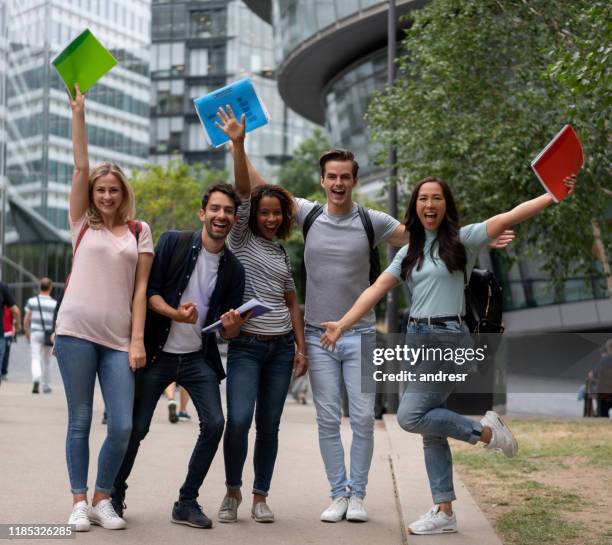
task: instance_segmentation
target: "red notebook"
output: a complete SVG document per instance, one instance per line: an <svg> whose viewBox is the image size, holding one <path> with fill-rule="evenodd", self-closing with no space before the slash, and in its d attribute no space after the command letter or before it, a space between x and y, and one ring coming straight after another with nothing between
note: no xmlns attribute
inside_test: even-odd
<svg viewBox="0 0 612 545"><path fill-rule="evenodd" d="M567 196L568 190L562 181L567 177L578 173L584 163L584 156L581 143L576 133L570 125L565 125L562 129L532 162L531 166L542 185L556 202L560 202Z"/></svg>

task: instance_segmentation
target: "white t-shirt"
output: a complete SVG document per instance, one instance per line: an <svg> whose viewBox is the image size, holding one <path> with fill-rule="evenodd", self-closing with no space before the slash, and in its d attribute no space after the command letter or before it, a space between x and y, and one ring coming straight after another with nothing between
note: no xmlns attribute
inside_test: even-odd
<svg viewBox="0 0 612 545"><path fill-rule="evenodd" d="M168 338L162 351L175 354L183 354L197 351L202 348L202 339L201 330L204 324L213 292L217 281L218 270L221 252L214 254L202 248L187 286L180 299L180 304L191 302L197 304L198 318L196 324L182 323L172 321Z"/></svg>

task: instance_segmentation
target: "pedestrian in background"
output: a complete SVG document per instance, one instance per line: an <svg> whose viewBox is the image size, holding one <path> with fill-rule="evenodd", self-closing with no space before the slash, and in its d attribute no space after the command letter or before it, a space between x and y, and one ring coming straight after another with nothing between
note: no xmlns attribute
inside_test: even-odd
<svg viewBox="0 0 612 545"><path fill-rule="evenodd" d="M42 383L42 392L46 394L51 393L50 376L52 345L50 338L53 326L53 318L57 301L51 296L52 286L51 278L41 278L39 294L28 299L25 308L24 328L26 337L30 343L31 353L32 394L38 394L41 381Z"/></svg>
<svg viewBox="0 0 612 545"><path fill-rule="evenodd" d="M18 306L16 304L15 300L8 287L5 283L0 282L0 308L4 316L7 310L10 312L12 319L12 331L17 334L21 328L21 313ZM4 326L5 320L4 319L0 321L0 325L2 328L0 338L0 361L4 362L4 356L6 348L6 341L4 335ZM3 364L2 379L5 375Z"/></svg>

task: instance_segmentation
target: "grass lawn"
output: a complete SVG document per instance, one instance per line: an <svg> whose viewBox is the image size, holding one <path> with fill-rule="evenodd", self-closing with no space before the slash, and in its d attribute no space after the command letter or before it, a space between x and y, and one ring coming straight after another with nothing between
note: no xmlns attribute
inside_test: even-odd
<svg viewBox="0 0 612 545"><path fill-rule="evenodd" d="M597 418L578 420L528 419L506 418L519 443L519 454L511 459L456 441L452 441L453 458L456 470L506 545L612 545L612 535L612 423L609 419Z"/></svg>

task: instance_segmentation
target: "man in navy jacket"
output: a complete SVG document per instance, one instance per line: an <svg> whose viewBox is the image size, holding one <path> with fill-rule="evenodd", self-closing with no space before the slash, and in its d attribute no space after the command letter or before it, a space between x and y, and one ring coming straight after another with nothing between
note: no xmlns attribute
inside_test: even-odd
<svg viewBox="0 0 612 545"><path fill-rule="evenodd" d="M204 228L193 233L173 231L163 233L157 244L147 292L148 308L145 330L145 342L148 363L137 375L133 425L129 445L115 482L112 497L113 506L120 517L123 513L126 483L134 463L140 443L147 434L154 411L161 394L170 383L177 382L188 391L195 406L200 420L200 433L189 463L187 475L172 512L172 522L208 529L213 525L196 501L201 486L216 452L225 426L218 383L225 377L214 333L201 333L202 328L218 320L222 322L221 334L225 339L238 335L243 320L235 309L241 305L244 291L244 269L224 243L234 222L239 200L232 186L218 183L210 188L203 198L199 216Z"/></svg>

